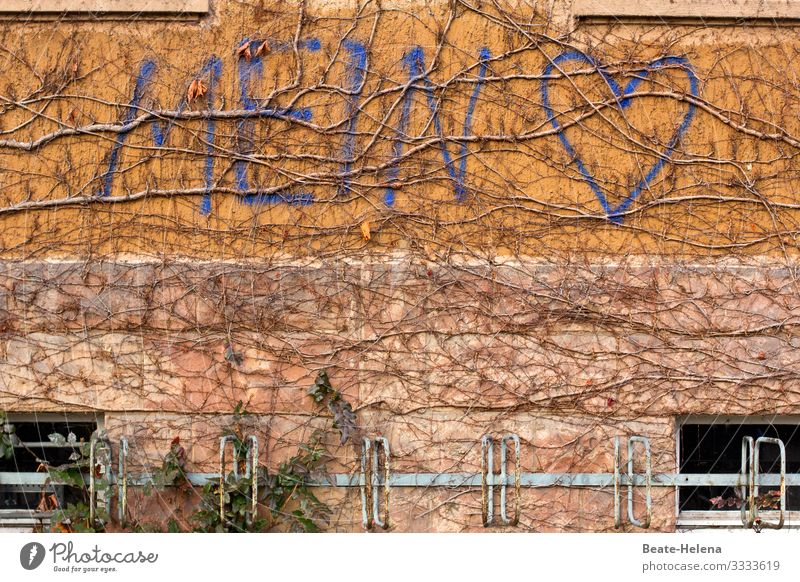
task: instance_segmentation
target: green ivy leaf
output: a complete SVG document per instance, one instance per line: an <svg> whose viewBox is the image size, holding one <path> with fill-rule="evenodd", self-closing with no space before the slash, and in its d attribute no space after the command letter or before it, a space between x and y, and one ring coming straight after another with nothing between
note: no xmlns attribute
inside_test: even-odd
<svg viewBox="0 0 800 582"><path fill-rule="evenodd" d="M315 533L319 531L319 529L313 521L305 516L301 511L297 510L292 512L292 514L297 522L302 526L304 531L311 533Z"/></svg>

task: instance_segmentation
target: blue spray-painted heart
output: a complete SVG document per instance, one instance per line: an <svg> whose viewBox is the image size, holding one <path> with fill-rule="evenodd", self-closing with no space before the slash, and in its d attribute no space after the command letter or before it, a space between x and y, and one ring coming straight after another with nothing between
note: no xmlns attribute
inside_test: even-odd
<svg viewBox="0 0 800 582"><path fill-rule="evenodd" d="M541 84L542 102L548 120L557 131L561 143L600 202L609 220L617 224L622 223L624 213L627 209L649 185L670 158L678 142L686 132L695 114L695 105L690 103L687 111L665 149L644 177L617 206L612 207L595 179L589 171L565 134L550 105L549 96L549 82L554 69L560 65L571 61L585 63L589 65L597 71L611 89L621 110L629 107L635 95L634 91L650 72L669 67L679 67L686 75L689 81L691 96L698 97L698 80L688 60L684 57L670 56L657 59L649 63L642 72L628 82L622 89L607 71L592 58L580 52L568 51L555 58L545 67Z"/></svg>

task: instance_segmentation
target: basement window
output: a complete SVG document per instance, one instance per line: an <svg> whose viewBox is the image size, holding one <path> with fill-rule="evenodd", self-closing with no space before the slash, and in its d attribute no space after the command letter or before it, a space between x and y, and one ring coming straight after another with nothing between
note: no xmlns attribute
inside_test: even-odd
<svg viewBox="0 0 800 582"><path fill-rule="evenodd" d="M765 417L710 417L689 417L678 422L678 443L679 473L708 475L723 474L739 474L741 467L741 451L743 437L768 437L780 439L784 443L786 454L786 473L800 473L800 417L771 416ZM678 526L693 527L741 527L741 493L737 486L677 486ZM779 500L779 486L761 486L759 490L759 512L764 520L777 521L777 511L771 509ZM764 442L760 449L760 474L780 474L780 454L778 446ZM800 486L786 486L786 526L800 526Z"/></svg>
<svg viewBox="0 0 800 582"><path fill-rule="evenodd" d="M82 443L89 443L92 435L102 424L95 415L46 413L34 414L19 414L9 413L4 420L0 419L0 473L0 528L10 528L21 531L40 529L47 525L55 507L62 507L82 500L81 490L67 485L55 483L46 467L55 468L72 463ZM60 434L62 438L51 436Z"/></svg>

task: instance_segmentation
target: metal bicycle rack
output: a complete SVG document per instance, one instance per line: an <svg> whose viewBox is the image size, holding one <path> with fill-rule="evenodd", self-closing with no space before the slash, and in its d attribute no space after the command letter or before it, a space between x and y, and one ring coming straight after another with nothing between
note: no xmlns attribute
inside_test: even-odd
<svg viewBox="0 0 800 582"><path fill-rule="evenodd" d="M520 495L521 483L520 454L521 447L518 435L513 434L502 437L501 442L501 458L499 480L494 472L494 439L488 435L483 437L481 443L481 458L482 472L481 477L482 499L482 514L484 527L492 526L494 519L494 504L495 500L494 489L496 483L500 485L500 510L501 520L504 525L518 525L520 518ZM507 512L508 464L508 442L514 443L515 457L515 467L513 484L515 491L514 517L510 519Z"/></svg>
<svg viewBox="0 0 800 582"><path fill-rule="evenodd" d="M630 436L627 442L627 512L629 524L645 529L649 528L652 517L652 464L649 438L638 436ZM645 450L645 461L646 513L643 521L638 520L634 515L634 455L636 443L641 443ZM614 442L614 525L617 529L621 527L621 499L620 486L622 479L620 469L621 465L620 448L620 437L616 436Z"/></svg>
<svg viewBox="0 0 800 582"><path fill-rule="evenodd" d="M383 437L378 437L371 440L367 438L363 438L361 457L360 487L362 506L362 524L365 529L371 529L374 524L386 530L389 526L390 472L390 450L388 440ZM383 487L384 510L382 519L380 508L380 495L377 490ZM380 470L380 450L383 450L383 471Z"/></svg>
<svg viewBox="0 0 800 582"><path fill-rule="evenodd" d="M96 467L102 467L100 475L110 478L112 472L111 468L112 456L112 447L109 439L96 433L90 438L89 459L89 499L90 521L94 521L97 513L98 503L98 494L96 478ZM98 465L97 461L98 457L98 450L105 451L106 457L102 465ZM108 498L105 502L108 503Z"/></svg>
<svg viewBox="0 0 800 582"><path fill-rule="evenodd" d="M256 518L258 498L258 438L254 435L250 435L243 440L241 445L245 447L245 473L244 478L251 479L251 508L246 517L246 522L251 523ZM238 455L236 449L236 437L232 435L227 435L220 438L219 471L219 509L221 522L225 523L225 499L226 461L226 443L231 442L234 447L234 453L231 473L236 477L240 477Z"/></svg>
<svg viewBox="0 0 800 582"><path fill-rule="evenodd" d="M787 479L786 468L786 456L785 445L780 439L768 437L760 437L754 441L753 437L745 436L742 441L740 474L743 481L740 487L741 507L741 516L742 524L747 528L755 528L758 532L762 529L781 529L785 523L786 503L786 485ZM760 448L762 444L773 444L778 446L780 454L779 492L780 498L779 515L777 523L762 520L759 516L758 498L759 492L759 485L773 485L774 483L763 483L764 480L760 471Z"/></svg>
<svg viewBox="0 0 800 582"><path fill-rule="evenodd" d="M742 438L740 475L746 476L746 480L740 487L740 496L742 500L741 513L741 520L745 528L752 528L754 523L755 517L753 514L754 508L754 494L752 499L748 497L748 490L753 493L755 485L754 482L755 477L754 466L754 441L752 437L746 436Z"/></svg>
<svg viewBox="0 0 800 582"><path fill-rule="evenodd" d="M118 519L120 523L124 525L126 521L127 509L128 468L128 459L129 445L127 437L121 437L120 440L118 457L118 478L117 485L118 507Z"/></svg>
<svg viewBox="0 0 800 582"><path fill-rule="evenodd" d="M612 489L614 497L614 527L621 528L623 487L627 493L627 520L631 526L646 529L653 522L652 487L676 488L681 486L737 488L741 499L741 520L743 527L758 530L783 528L786 520L786 487L800 487L800 473L786 474L786 447L780 439L767 437L744 437L741 446L741 465L738 473L716 474L653 473L650 440L643 436L627 436L627 468L623 471L622 442L619 436L613 438L613 473L541 473L521 472L521 447L518 435L510 434L498 439L500 446L499 474L494 467L496 439L485 435L480 441L481 473L392 473L389 440L381 436L363 440L359 474L333 474L307 481L307 486L360 488L362 524L366 530L376 526L386 529L390 527L390 496L392 487L409 487L480 488L482 503L482 522L486 527L494 525L515 526L521 521L521 489L547 487ZM90 444L89 466L96 469L100 453L105 455L98 476L93 469L86 477L89 490L91 519L96 517L100 495L97 481L100 477L109 486L115 486L118 499L117 513L121 524L126 520L128 487L153 483L150 475L131 476L128 469L129 443L125 437L120 438L118 450L118 473L113 475L111 467L113 448L105 436L93 435ZM235 456L229 472L225 453L229 443L235 443L235 436L220 437L219 473L186 473L187 478L195 487L216 481L220 486L220 516L224 520L224 491L226 474L240 475L241 450ZM258 438L252 434L244 440L244 478L252 478L252 504L247 520L255 519L258 501ZM779 487L780 502L775 522L764 519L759 497L759 487ZM48 474L0 473L0 483L14 485L47 485ZM762 446L777 446L780 456L780 473L762 473L760 465ZM645 507L643 517L634 515L634 490L644 486ZM644 474L634 471L636 454L643 449ZM509 447L514 444L514 471L509 473ZM514 488L513 515L508 510L510 486ZM495 524L496 493L499 488L499 523Z"/></svg>
<svg viewBox="0 0 800 582"><path fill-rule="evenodd" d="M755 442L754 463L753 474L751 478L753 485L750 494L749 502L754 520L754 525L757 524L759 528L778 529L782 528L785 520L786 502L786 453L784 444L780 439L768 437L759 437ZM760 465L759 461L760 447L761 444L773 444L779 446L780 456L780 498L779 519L777 523L768 522L760 519L759 514L759 509L757 501L759 489Z"/></svg>

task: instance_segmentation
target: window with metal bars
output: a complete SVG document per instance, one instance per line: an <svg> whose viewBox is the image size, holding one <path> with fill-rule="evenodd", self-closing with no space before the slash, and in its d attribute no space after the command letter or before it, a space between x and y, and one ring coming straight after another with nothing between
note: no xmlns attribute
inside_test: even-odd
<svg viewBox="0 0 800 582"><path fill-rule="evenodd" d="M88 443L100 424L95 415L46 413L42 414L7 414L3 420L1 428L5 442L0 459L0 526L25 526L46 519L51 512L42 508L62 507L78 500L80 493L76 488L54 482L50 477L50 470L70 463L81 443ZM60 435L65 438L52 439L50 435Z"/></svg>
<svg viewBox="0 0 800 582"><path fill-rule="evenodd" d="M679 424L679 439L678 452L680 473L713 475L718 474L740 474L742 458L742 441L744 437L758 438L767 437L780 439L784 443L786 454L786 473L800 473L800 419L793 417L697 417L686 419ZM678 490L678 502L679 515L694 512L709 512L708 517L734 511L738 515L742 502L740 488L733 486L680 486ZM773 445L763 445L760 451L759 470L761 474L780 474L780 452L778 447ZM778 487L762 486L759 490L759 507L766 510L776 509L780 499ZM800 487L786 486L786 511L800 511Z"/></svg>

